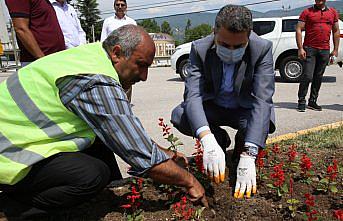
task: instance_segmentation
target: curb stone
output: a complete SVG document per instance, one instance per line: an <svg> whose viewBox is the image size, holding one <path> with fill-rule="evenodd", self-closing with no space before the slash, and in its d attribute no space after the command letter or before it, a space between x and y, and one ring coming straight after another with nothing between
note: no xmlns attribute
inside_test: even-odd
<svg viewBox="0 0 343 221"><path fill-rule="evenodd" d="M282 135L276 137L268 138L266 142L266 144L272 144L278 142L295 138L301 135L304 135L309 133L318 131L322 130L333 129L343 126L343 121L339 121L334 123L322 125L312 128L302 130L292 133L290 133Z"/></svg>

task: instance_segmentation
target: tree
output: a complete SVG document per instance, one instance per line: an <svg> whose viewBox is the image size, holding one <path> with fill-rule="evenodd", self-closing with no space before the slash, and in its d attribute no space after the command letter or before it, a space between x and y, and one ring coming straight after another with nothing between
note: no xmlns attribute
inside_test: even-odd
<svg viewBox="0 0 343 221"><path fill-rule="evenodd" d="M95 38L95 39L99 40L100 39L101 31L101 26L102 28L101 22L99 22L100 18L99 13L100 15L100 12L98 8L98 4L96 0L77 0L77 9L79 10L80 14L80 19L81 25L85 32L88 40L91 41L93 40L92 31L92 26L94 26Z"/></svg>
<svg viewBox="0 0 343 221"><path fill-rule="evenodd" d="M137 24L142 27L149 33L156 33L160 32L160 28L156 21L153 19L143 19L142 21L138 21Z"/></svg>
<svg viewBox="0 0 343 221"><path fill-rule="evenodd" d="M161 25L161 32L164 33L171 35L173 35L173 33L171 29L170 24L166 21L164 21Z"/></svg>
<svg viewBox="0 0 343 221"><path fill-rule="evenodd" d="M202 24L200 25L188 30L187 31L185 34L185 43L193 41L199 39L208 35L212 32L212 27L208 24Z"/></svg>
<svg viewBox="0 0 343 221"><path fill-rule="evenodd" d="M185 32L187 32L191 27L191 21L192 20L188 19L185 27Z"/></svg>

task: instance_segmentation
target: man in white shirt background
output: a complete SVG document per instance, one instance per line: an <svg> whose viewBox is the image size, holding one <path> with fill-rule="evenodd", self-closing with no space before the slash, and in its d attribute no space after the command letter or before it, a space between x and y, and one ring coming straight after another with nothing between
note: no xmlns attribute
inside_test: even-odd
<svg viewBox="0 0 343 221"><path fill-rule="evenodd" d="M122 26L129 24L137 25L134 19L131 18L126 15L127 8L127 4L126 0L115 0L114 2L114 6L115 14L112 16L105 19L103 25L101 35L101 41L104 41L111 32L116 29Z"/></svg>
<svg viewBox="0 0 343 221"><path fill-rule="evenodd" d="M64 36L66 49L78 46L86 43L86 35L83 29L82 28L76 12L74 8L64 0L50 0L50 1L54 8L58 19L58 21Z"/></svg>
<svg viewBox="0 0 343 221"><path fill-rule="evenodd" d="M135 25L137 25L136 21L126 15L127 8L127 4L126 0L114 0L114 8L115 12L114 16L109 17L105 19L103 25L101 35L101 42L103 42L112 31L119 28L119 27L130 24ZM132 90L132 86L126 91L125 91L129 101L131 104Z"/></svg>

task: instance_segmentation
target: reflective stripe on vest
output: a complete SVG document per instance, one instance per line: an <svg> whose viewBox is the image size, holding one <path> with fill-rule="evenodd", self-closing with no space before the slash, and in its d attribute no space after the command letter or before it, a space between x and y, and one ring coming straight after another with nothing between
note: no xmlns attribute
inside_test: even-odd
<svg viewBox="0 0 343 221"><path fill-rule="evenodd" d="M32 165L48 157L61 152L73 152L83 150L91 145L95 138L95 134L87 124L63 105L59 97L59 92L55 83L57 79L68 75L87 74L102 74L113 78L118 81L118 76L113 67L111 62L102 48L100 43L86 45L57 53L42 58L19 70L18 74L13 74L6 80L0 84L0 108L3 112L0 115L0 184L8 184L12 185L18 182L27 175Z"/></svg>

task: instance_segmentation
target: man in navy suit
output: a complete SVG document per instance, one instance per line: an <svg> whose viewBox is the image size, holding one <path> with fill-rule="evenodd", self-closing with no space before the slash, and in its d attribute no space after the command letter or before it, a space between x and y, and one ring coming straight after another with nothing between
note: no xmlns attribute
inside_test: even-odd
<svg viewBox="0 0 343 221"><path fill-rule="evenodd" d="M259 148L264 148L267 135L275 131L273 102L272 98L275 87L272 51L272 43L257 36L252 30L253 25L251 12L244 6L226 5L218 13L215 21L214 34L193 42L190 54L190 66L185 83L184 101L173 110L171 120L175 127L182 133L199 138L204 149L204 167L210 177L217 183L224 181L225 169L225 150L230 144L229 135L219 126L228 126L237 130L235 138L235 148L233 158L237 163L237 177L234 197L241 198L246 191L247 198L257 191L255 161Z"/></svg>

